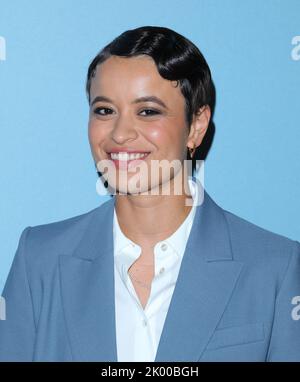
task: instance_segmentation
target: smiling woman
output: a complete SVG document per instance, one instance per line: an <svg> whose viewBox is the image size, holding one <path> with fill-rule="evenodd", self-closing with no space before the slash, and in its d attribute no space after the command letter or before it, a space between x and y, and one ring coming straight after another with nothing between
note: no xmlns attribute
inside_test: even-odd
<svg viewBox="0 0 300 382"><path fill-rule="evenodd" d="M87 213L57 222L24 229L3 293L6 303L6 320L0 322L0 360L43 361L253 361L300 360L300 326L292 313L296 296L300 295L300 243L261 228L223 209L215 203L195 176L187 174L185 163L192 161L195 170L195 159L211 126L214 103L214 89L209 67L200 50L189 40L169 28L146 26L124 32L99 52L89 66L86 87L89 105L88 135L93 158L100 175L113 193L111 199ZM139 182L138 189L131 186ZM192 198L192 205L186 202Z"/></svg>
<svg viewBox="0 0 300 382"><path fill-rule="evenodd" d="M199 109L203 106L203 113L190 125L186 122L191 118L186 114L185 99L175 81L166 80L161 77L152 58L146 55L139 55L130 58L126 57L112 56L96 66L93 72L92 80L88 86L91 101L90 106L89 137L94 159L96 163L103 159L113 159L117 169L133 166L133 160L137 165L136 155L138 155L149 164L156 160L166 160L170 162L176 159L183 161L188 154L187 147L199 146L207 129L210 116L210 107L203 104L203 100L199 100ZM123 184L113 184L112 180L108 178L108 184L116 189L126 192L127 181ZM147 177L143 176L140 180L140 192L147 191L149 187ZM165 179L158 179L158 183L165 183ZM153 181L152 188L158 186ZM112 158L111 153L115 154Z"/></svg>

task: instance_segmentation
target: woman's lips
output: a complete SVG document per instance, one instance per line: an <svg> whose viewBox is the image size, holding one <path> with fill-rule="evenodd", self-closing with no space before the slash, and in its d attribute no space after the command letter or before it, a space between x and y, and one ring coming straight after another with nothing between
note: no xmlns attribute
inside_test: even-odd
<svg viewBox="0 0 300 382"><path fill-rule="evenodd" d="M120 158L113 158L111 157L111 153L108 153L109 158L114 164L117 170L118 169L125 170L134 168L136 166L142 162L145 161L148 157L150 153L151 152L143 153L141 151L141 154L147 154L142 157L140 157L132 159L125 159L124 156Z"/></svg>

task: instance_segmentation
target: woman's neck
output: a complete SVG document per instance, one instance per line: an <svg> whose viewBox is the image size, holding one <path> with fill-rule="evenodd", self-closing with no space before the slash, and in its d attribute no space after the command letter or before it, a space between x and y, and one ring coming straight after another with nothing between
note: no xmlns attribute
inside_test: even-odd
<svg viewBox="0 0 300 382"><path fill-rule="evenodd" d="M189 213L192 207L185 202L189 196L184 192L180 195L174 195L171 191L171 195L116 195L116 199L115 206L119 224L122 231L130 240L142 246L152 246L159 241L164 240L179 228Z"/></svg>

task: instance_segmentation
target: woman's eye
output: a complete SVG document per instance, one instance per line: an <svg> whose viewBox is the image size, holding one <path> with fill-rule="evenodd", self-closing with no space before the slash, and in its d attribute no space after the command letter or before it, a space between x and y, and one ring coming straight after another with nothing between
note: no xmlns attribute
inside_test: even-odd
<svg viewBox="0 0 300 382"><path fill-rule="evenodd" d="M104 116L110 114L112 113L110 112L114 112L111 109L103 107L98 107L94 109L94 112L95 114Z"/></svg>
<svg viewBox="0 0 300 382"><path fill-rule="evenodd" d="M142 116L150 116L160 114L160 112L156 110L150 109L145 109L141 111L141 113L145 112L147 113Z"/></svg>
<svg viewBox="0 0 300 382"><path fill-rule="evenodd" d="M94 113L101 116L105 116L113 113L113 110L109 108L103 107L98 107L94 109ZM139 115L146 116L151 116L159 114L161 114L158 110L150 109L145 109L141 111ZM143 114L141 114L141 113L145 113Z"/></svg>

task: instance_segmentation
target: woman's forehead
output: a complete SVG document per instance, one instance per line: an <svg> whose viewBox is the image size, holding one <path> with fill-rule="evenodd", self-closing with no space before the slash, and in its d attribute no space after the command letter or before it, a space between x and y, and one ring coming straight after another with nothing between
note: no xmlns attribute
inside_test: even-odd
<svg viewBox="0 0 300 382"><path fill-rule="evenodd" d="M91 93L105 92L114 93L112 92L125 93L131 93L134 97L138 93L142 96L144 95L140 93L149 93L172 98L180 100L183 97L176 81L170 81L163 78L158 71L155 62L151 57L143 55L143 56L132 57L128 58L113 56L97 66L91 85Z"/></svg>

